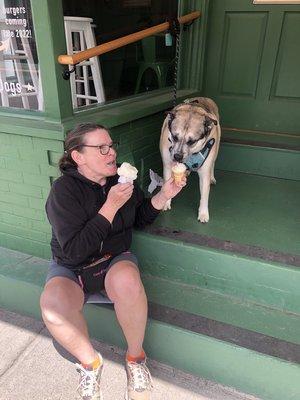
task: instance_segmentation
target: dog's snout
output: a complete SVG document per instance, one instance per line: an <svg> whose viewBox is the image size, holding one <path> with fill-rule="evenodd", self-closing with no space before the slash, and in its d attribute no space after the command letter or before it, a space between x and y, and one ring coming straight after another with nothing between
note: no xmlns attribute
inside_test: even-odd
<svg viewBox="0 0 300 400"><path fill-rule="evenodd" d="M177 153L173 155L175 156L174 157L175 161L180 162L182 161L183 157L183 155L178 153Z"/></svg>

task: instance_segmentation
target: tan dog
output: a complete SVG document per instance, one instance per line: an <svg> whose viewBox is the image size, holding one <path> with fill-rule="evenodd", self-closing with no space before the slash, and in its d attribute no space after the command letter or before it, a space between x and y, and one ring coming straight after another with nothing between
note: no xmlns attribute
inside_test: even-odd
<svg viewBox="0 0 300 400"><path fill-rule="evenodd" d="M164 176L164 180L171 178L171 168L177 162L185 163L201 151L207 147L208 140L213 143L206 160L203 164L197 171L199 176L200 192L200 203L198 211L198 220L204 223L209 222L208 198L209 200L210 183L215 184L216 182L214 175L214 166L219 147L221 132L218 109L214 101L208 98L199 97L199 98L186 99L183 103L178 105L168 113L162 128L160 140L160 150L163 162ZM169 201L164 208L166 210L171 208L171 201Z"/></svg>

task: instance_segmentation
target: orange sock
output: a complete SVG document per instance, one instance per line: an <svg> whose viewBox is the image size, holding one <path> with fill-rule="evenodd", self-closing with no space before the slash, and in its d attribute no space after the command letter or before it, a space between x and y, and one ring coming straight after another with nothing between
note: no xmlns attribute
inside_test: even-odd
<svg viewBox="0 0 300 400"><path fill-rule="evenodd" d="M87 364L83 364L82 362L83 369L84 368L88 370L92 370L94 369L94 370L100 367L101 363L100 357L97 355L96 359L91 363Z"/></svg>
<svg viewBox="0 0 300 400"><path fill-rule="evenodd" d="M136 362L143 361L146 357L146 355L144 351L142 351L140 355L136 357L130 356L128 352L126 355L126 360L129 362Z"/></svg>

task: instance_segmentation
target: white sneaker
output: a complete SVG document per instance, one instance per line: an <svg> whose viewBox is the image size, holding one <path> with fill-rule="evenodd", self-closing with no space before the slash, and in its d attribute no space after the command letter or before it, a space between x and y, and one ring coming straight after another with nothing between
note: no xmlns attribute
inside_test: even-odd
<svg viewBox="0 0 300 400"><path fill-rule="evenodd" d="M81 364L76 364L77 370L80 374L79 384L77 390L79 394L83 400L103 400L102 393L101 394L100 384L101 376L103 368L103 361L102 356L98 353L100 360L100 364L99 368L92 370L85 369Z"/></svg>
<svg viewBox="0 0 300 400"><path fill-rule="evenodd" d="M151 400L151 393L153 386L151 375L146 365L146 359L139 362L131 362L126 360L127 384L127 390L125 394L125 400Z"/></svg>

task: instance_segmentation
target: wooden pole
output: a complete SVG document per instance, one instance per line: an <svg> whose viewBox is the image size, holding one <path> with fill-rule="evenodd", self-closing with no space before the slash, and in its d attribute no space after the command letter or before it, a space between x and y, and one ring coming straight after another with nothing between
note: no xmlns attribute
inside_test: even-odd
<svg viewBox="0 0 300 400"><path fill-rule="evenodd" d="M124 46L131 43L138 41L146 37L151 36L155 34L163 32L169 29L169 22L166 22L146 29L108 42L94 47L80 52L73 55L62 55L58 56L58 63L65 65L74 65L95 56L98 56ZM200 11L196 11L189 14L182 16L178 18L180 24L184 24L192 21L200 16Z"/></svg>

